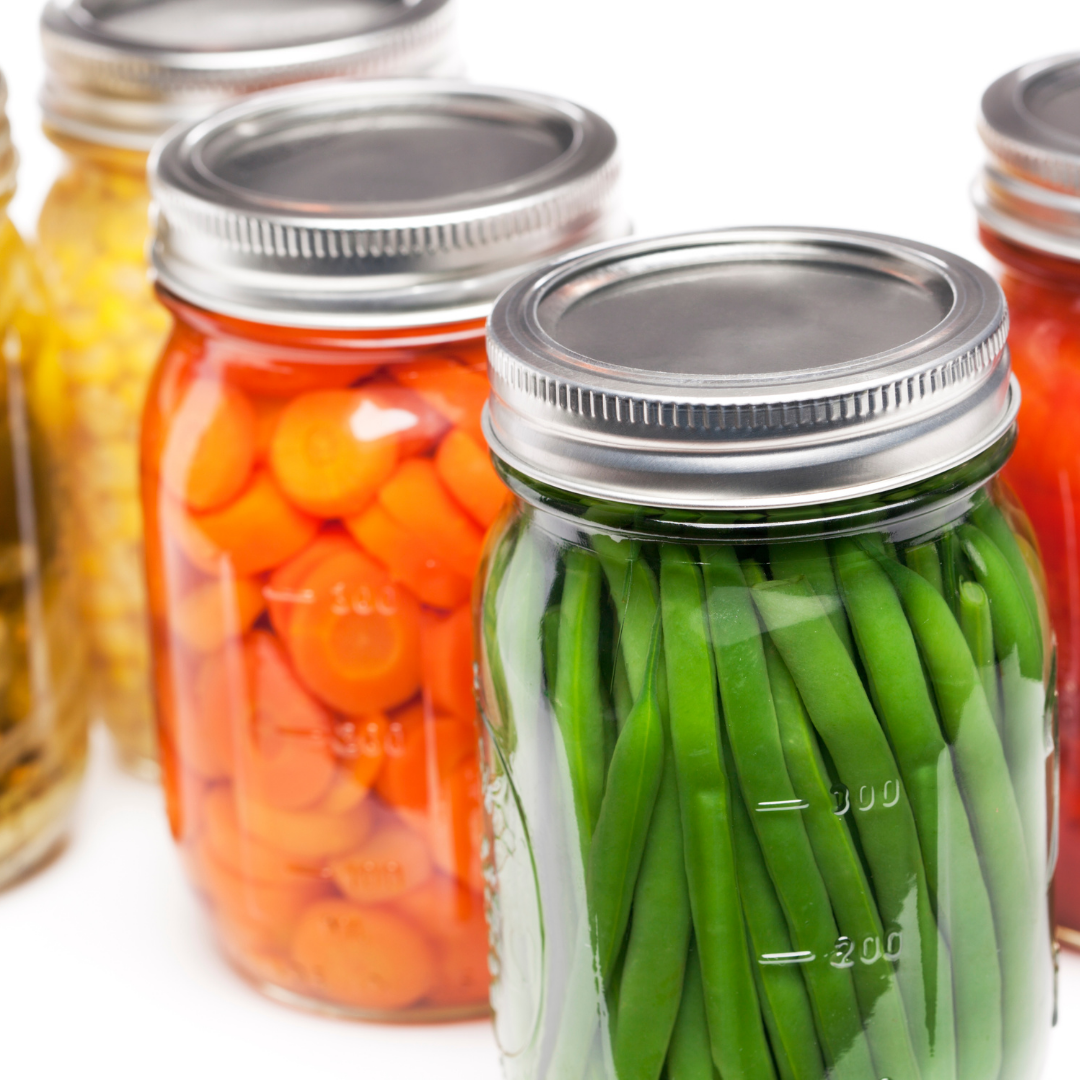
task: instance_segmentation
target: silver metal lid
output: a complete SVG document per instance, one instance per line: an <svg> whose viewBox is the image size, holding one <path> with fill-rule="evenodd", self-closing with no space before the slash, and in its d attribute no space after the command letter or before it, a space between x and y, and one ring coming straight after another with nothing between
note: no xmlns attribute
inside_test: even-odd
<svg viewBox="0 0 1080 1080"><path fill-rule="evenodd" d="M1009 433L1019 406L1019 389L1009 370L1005 298L991 276L963 259L926 246L868 233L763 227L612 244L560 261L529 276L502 294L489 321L488 348L492 390L484 426L493 452L513 468L546 484L591 497L651 506L705 509L757 509L819 504L903 487L968 461Z"/></svg>
<svg viewBox="0 0 1080 1080"><path fill-rule="evenodd" d="M160 285L197 306L247 320L292 326L332 328L403 327L486 317L499 292L532 266L573 248L627 234L614 199L618 176L616 134L601 117L568 102L532 94L452 82L395 80L383 82L309 84L252 98L167 138L151 156L150 177L158 217L151 261Z"/></svg>
<svg viewBox="0 0 1080 1080"><path fill-rule="evenodd" d="M100 145L149 151L156 139L176 123L195 120L235 98L285 84L324 78L379 78L449 73L454 53L451 0L50 0L41 17L41 31L48 72L41 99L47 126L67 136Z"/></svg>
<svg viewBox="0 0 1080 1080"><path fill-rule="evenodd" d="M973 196L980 220L993 231L1022 245L1067 258L1080 259L1080 53L1032 63L1007 74L991 85L983 96L978 129L991 157L975 184Z"/></svg>
<svg viewBox="0 0 1080 1080"><path fill-rule="evenodd" d="M7 88L4 76L0 72L0 208L8 202L15 192L18 157L11 138L10 124L6 113L7 95Z"/></svg>

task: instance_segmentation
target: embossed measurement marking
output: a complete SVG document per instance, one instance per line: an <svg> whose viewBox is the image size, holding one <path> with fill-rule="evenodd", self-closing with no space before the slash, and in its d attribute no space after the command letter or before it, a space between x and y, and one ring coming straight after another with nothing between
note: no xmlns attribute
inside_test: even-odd
<svg viewBox="0 0 1080 1080"><path fill-rule="evenodd" d="M760 963L764 965L788 965L809 963L816 959L816 955L810 951L794 951L796 952L773 953L761 954Z"/></svg>
<svg viewBox="0 0 1080 1080"><path fill-rule="evenodd" d="M810 804L803 800L797 799L767 801L759 802L756 807L757 812L771 812L795 810L798 811L808 809Z"/></svg>

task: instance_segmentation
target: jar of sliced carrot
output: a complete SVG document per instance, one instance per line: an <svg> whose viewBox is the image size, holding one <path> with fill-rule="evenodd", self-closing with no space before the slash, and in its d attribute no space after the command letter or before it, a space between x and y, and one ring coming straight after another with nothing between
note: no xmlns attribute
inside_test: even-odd
<svg viewBox="0 0 1080 1080"><path fill-rule="evenodd" d="M149 199L145 176L147 155L157 137L178 122L252 91L313 78L424 75L454 68L449 0L322 0L314 5L304 0L159 0L151 4L104 4L91 0L48 3L41 22L48 72L43 99L47 135L65 152L65 169L46 200L39 225L41 263L62 332L60 359L71 382L75 479L72 495L78 530L78 564L83 586L84 623L93 655L95 711L108 723L125 766L140 774L157 772L150 689L145 588L141 574L143 536L138 501L138 430L148 381L170 327L168 312L155 302L145 270Z"/></svg>
<svg viewBox="0 0 1080 1080"><path fill-rule="evenodd" d="M35 867L62 843L85 766L88 712L85 703L88 666L78 631L78 608L69 513L70 479L65 468L71 416L63 376L58 363L56 331L29 253L6 214L15 187L16 157L5 112L6 88L0 75L0 888Z"/></svg>
<svg viewBox="0 0 1080 1080"><path fill-rule="evenodd" d="M159 146L150 168L159 224L153 255L160 297L176 321L152 385L143 430L143 486L160 739L171 822L191 878L206 900L226 953L247 977L278 998L343 1015L378 1018L455 1018L487 1009L489 971L470 599L486 532L504 511L508 495L485 450L480 415L488 394L483 320L501 287L548 253L618 234L625 228L613 202L616 139L607 123L584 109L547 98L449 83L389 82L292 89L239 105Z"/></svg>
<svg viewBox="0 0 1080 1080"><path fill-rule="evenodd" d="M508 1079L731 1077L875 1080L1038 1080L1054 1015L1054 956L1050 922L1054 762L1045 738L1054 664L1041 573L1022 510L997 475L1013 450L1019 391L1008 362L1005 300L989 274L962 259L916 243L841 230L751 229L614 244L539 269L502 295L488 324L492 392L484 430L516 503L496 524L478 588L479 656L495 963L491 1002Z"/></svg>
<svg viewBox="0 0 1080 1080"><path fill-rule="evenodd" d="M1047 573L1049 610L1057 643L1057 729L1049 733L1060 750L1060 829L1057 846L1056 913L1059 940L1080 950L1080 550L1076 544L1080 518L1080 451L1073 404L1080 401L1080 135L1073 119L1080 104L1080 60L1075 57L1030 64L999 79L983 95L980 130L990 157L974 189L982 242L998 264L1000 281L1008 299L1011 323L1009 341L1014 366L1023 388L1018 448L1004 473L1027 506Z"/></svg>

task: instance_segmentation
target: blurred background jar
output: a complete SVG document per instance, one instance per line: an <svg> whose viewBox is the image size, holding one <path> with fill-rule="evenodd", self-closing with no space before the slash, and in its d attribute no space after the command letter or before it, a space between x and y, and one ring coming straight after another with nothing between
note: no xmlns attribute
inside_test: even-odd
<svg viewBox="0 0 1080 1080"><path fill-rule="evenodd" d="M498 293L527 268L558 252L625 233L616 201L616 135L595 113L552 98L462 84L405 80L292 88L250 100L164 141L150 163L158 229L152 255L160 297L177 319L147 399L143 436L143 486L161 754L172 827L193 882L207 901L224 950L242 972L272 996L338 1014L371 1018L452 1019L487 1010L488 972L470 596L485 532L501 514L507 496L484 447L480 415L488 393L483 323Z"/></svg>
<svg viewBox="0 0 1080 1080"><path fill-rule="evenodd" d="M837 230L743 229L613 244L536 271L502 295L489 322L492 392L484 430L516 500L491 536L477 597L485 794L490 840L495 1028L506 1078L778 1076L1037 1080L1046 1054L1054 1012L1054 959L1049 917L1053 760L1044 743L1052 650L1026 518L997 475L1015 445L1019 390L1009 368L1004 297L986 272L948 253L901 240Z"/></svg>
<svg viewBox="0 0 1080 1080"><path fill-rule="evenodd" d="M57 355L57 337L29 254L7 216L6 208L14 192L17 161L5 113L6 87L0 75L0 888L35 866L61 843L85 764L87 743L86 658L80 639L69 513L71 489L61 472L69 436L68 399Z"/></svg>
<svg viewBox="0 0 1080 1080"><path fill-rule="evenodd" d="M138 427L148 379L170 325L169 313L154 301L145 268L149 199L145 178L146 157L156 138L177 122L205 114L230 99L282 84L320 78L428 75L456 69L449 0L228 0L152 0L120 5L93 0L47 4L41 20L48 75L42 96L46 134L67 154L67 167L48 197L39 222L41 264L63 334L61 361L71 380L75 423L74 459L79 563L95 673L95 712L109 724L124 764L135 773L154 775L156 755L150 699L141 528L137 492Z"/></svg>
<svg viewBox="0 0 1080 1080"><path fill-rule="evenodd" d="M1080 949L1080 539L1080 287L1080 61L1080 55L1033 63L1003 76L984 93L979 129L990 156L974 190L982 243L996 260L1009 306L1012 361L1023 390L1018 448L1004 472L1031 515L1049 582L1049 608L1058 647L1057 702L1060 736L1061 814L1056 889L1056 913L1061 940Z"/></svg>

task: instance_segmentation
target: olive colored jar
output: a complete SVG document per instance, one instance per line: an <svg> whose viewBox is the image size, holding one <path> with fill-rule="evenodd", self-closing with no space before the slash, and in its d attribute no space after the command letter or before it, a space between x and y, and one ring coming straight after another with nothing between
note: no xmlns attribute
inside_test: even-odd
<svg viewBox="0 0 1080 1080"><path fill-rule="evenodd" d="M299 0L171 0L135 6L78 0L47 4L41 21L48 73L42 97L46 132L65 153L66 165L45 203L39 224L41 264L62 333L61 358L72 392L78 560L95 675L95 710L110 727L123 762L134 772L154 775L157 754L152 717L141 523L138 500L138 429L149 378L171 324L169 312L155 301L144 264L150 202L145 175L147 156L156 139L177 122L198 117L235 98L278 85L322 78L427 75L454 67L449 0L321 0L317 5Z"/></svg>
<svg viewBox="0 0 1080 1080"><path fill-rule="evenodd" d="M1013 448L1019 389L1009 370L1005 300L990 276L963 260L918 244L849 232L760 228L612 245L544 268L502 294L489 324L491 394L484 430L516 503L490 538L480 585L478 638L496 966L492 994L505 1075L516 1080L732 1076L914 1080L1034 1080L1044 1059L1053 1015L1053 959L1048 904L1049 673L1053 663L1040 570L1023 513L997 476Z"/></svg>

